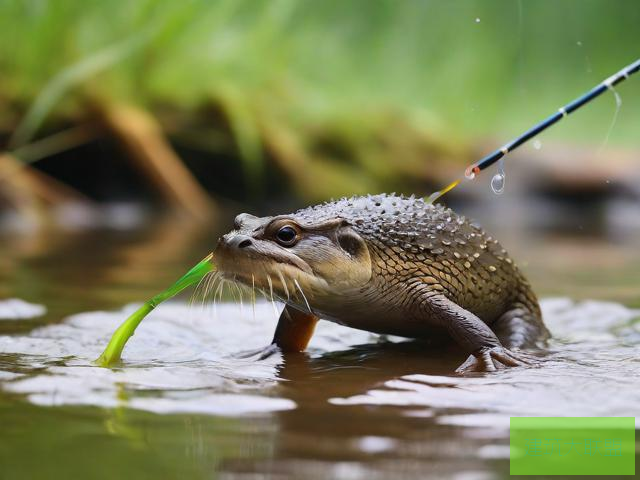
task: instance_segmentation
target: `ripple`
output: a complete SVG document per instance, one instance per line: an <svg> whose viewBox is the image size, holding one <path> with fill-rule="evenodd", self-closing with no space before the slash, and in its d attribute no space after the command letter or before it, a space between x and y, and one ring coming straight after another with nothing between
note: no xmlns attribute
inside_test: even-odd
<svg viewBox="0 0 640 480"><path fill-rule="evenodd" d="M268 302L258 302L255 307L223 303L215 309L172 303L160 306L141 325L123 353L123 366L111 369L98 368L92 364L117 326L137 306L131 305L118 312L88 312L69 317L61 323L34 329L30 333L0 336L0 352L10 360L0 364L0 389L20 395L37 405L94 405L106 407L122 406L159 413L198 413L216 415L257 414L297 408L294 400L280 397L280 372L284 365L280 354L258 362L255 358L238 358L237 353L265 346L271 338L277 321L277 314ZM640 409L640 379L637 372L640 365L640 312L614 303L589 301L576 303L566 299L546 299L542 304L546 322L555 336L540 368L513 368L493 373L464 376L424 374L424 363L411 372L411 364L399 375L378 365L371 372L373 383L355 387L352 394L340 397L328 394L327 401L335 406L358 405L393 406L412 417L432 417L441 424L499 429L507 428L509 416L621 416L637 416ZM332 369L361 366L378 361L380 349L363 347L380 341L376 335L321 321L310 346L309 360L315 371L330 378Z"/></svg>
<svg viewBox="0 0 640 480"><path fill-rule="evenodd" d="M62 323L35 329L26 335L0 336L0 352L19 357L13 363L21 366L21 374L0 370L1 387L6 391L24 395L30 402L40 405L93 405L107 407L123 406L159 413L173 413L184 412L233 416L245 413L259 413L295 408L295 402L261 393L278 383L277 369L282 362L282 356L277 354L263 361L236 358L233 354L243 349L254 349L267 343L276 322L270 305L257 304L255 317L242 319L238 305L221 305L215 317L209 311L176 303L164 305L155 311L143 322L125 350L121 367L109 369L93 366L92 361L98 356L116 327L136 306L128 306L118 312L90 312L71 316Z"/></svg>
<svg viewBox="0 0 640 480"><path fill-rule="evenodd" d="M541 302L546 322L554 336L549 353L538 368L512 368L489 374L478 374L471 376L444 376L413 374L387 380L379 387L353 396L330 398L330 403L337 405L384 405L413 407L412 416L419 412L414 407L423 407L428 416L435 410L438 424L465 426L508 428L510 416L638 416L640 412L640 376L638 372L640 353L638 322L640 312L614 303L590 301L575 303L568 299L549 299ZM455 409L472 413L444 414Z"/></svg>
<svg viewBox="0 0 640 480"><path fill-rule="evenodd" d="M9 364L20 367L20 372L0 370L0 389L22 395L33 404L53 406L62 405L92 405L106 407L123 406L160 413L194 412L208 414L235 416L244 413L259 413L296 408L295 402L274 396L274 388L279 383L278 370L284 362L280 353L259 362L254 358L238 358L238 352L258 349L267 345L272 337L281 305L274 309L271 303L259 300L254 307L226 302L215 307L191 306L177 302L165 304L153 311L139 327L123 353L123 364L117 368L107 369L94 366L92 362L101 352L115 329L139 305L129 305L117 312L90 312L74 315L57 324L34 329L29 334L0 336L0 353L13 356ZM326 351L346 349L355 344L368 342L377 337L366 332L350 330L323 321L311 343L311 355L321 355Z"/></svg>

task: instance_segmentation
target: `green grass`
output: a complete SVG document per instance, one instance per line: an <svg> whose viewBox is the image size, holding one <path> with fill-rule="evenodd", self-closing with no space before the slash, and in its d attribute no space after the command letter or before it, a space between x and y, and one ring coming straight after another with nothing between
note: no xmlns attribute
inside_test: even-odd
<svg viewBox="0 0 640 480"><path fill-rule="evenodd" d="M110 367L119 363L121 359L121 354L129 339L134 334L136 329L143 319L161 303L173 297L189 286L198 284L204 277L215 269L211 260L213 255L210 254L191 269L171 286L162 292L156 295L146 302L125 320L114 333L108 344L103 352L95 362L98 366L105 367Z"/></svg>

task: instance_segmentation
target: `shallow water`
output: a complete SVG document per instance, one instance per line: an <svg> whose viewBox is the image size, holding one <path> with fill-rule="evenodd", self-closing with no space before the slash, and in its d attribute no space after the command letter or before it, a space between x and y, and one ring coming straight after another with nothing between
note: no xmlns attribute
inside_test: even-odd
<svg viewBox="0 0 640 480"><path fill-rule="evenodd" d="M205 253L208 233L165 230L158 226L150 232L98 232L8 244L13 257L0 259L5 268L0 273L0 455L0 478L110 478L127 475L139 478L256 478L256 473L272 478L500 478L508 472L508 418L515 415L597 415L638 416L640 401L640 310L617 303L638 304L638 252L595 240L579 243L556 238L551 242L516 242L516 258L531 262L528 273L543 297L544 316L554 338L540 367L461 376L452 373L465 354L453 348L432 350L420 343L376 336L321 321L307 353L258 361L238 358L237 353L267 344L277 320L272 304L260 300L255 307L233 303L201 306L179 301L160 306L144 321L124 351L124 366L110 370L92 366L114 329L139 302L168 284ZM548 294L589 295L595 291L604 292L600 300L573 300ZM603 264L594 251L606 252L608 263Z"/></svg>

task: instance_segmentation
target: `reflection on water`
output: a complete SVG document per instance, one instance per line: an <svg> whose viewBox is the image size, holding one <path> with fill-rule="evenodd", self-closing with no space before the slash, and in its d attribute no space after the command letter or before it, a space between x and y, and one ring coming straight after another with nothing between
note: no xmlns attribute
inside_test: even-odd
<svg viewBox="0 0 640 480"><path fill-rule="evenodd" d="M133 306L117 312L93 312L72 316L62 323L38 328L25 335L0 336L2 387L5 393L18 394L33 404L45 406L79 405L105 407L119 411L107 424L109 434L132 436L145 449L144 433L117 419L131 408L161 414L203 414L243 419L270 414L270 423L282 433L275 440L277 469L310 469L319 476L369 477L369 469L390 473L427 460L423 454L457 457L460 448L479 448L468 459L470 463L509 459L507 443L509 416L635 416L640 409L640 312L614 303L596 302L574 303L566 299L550 299L543 302L544 315L555 338L540 368L514 368L488 375L456 376L451 373L464 355L455 349L432 350L422 343L379 339L374 335L322 321L307 355L295 355L284 361L280 354L263 361L235 358L234 353L266 344L277 320L271 305L260 301L254 308L232 304L218 304L215 312L179 303L162 305L147 318L124 352L125 366L111 370L91 366L116 325L129 314ZM349 456L358 466L345 467L328 460ZM258 457L255 464L243 463L241 468L270 468ZM444 427L458 427L441 434L436 443L430 435ZM324 463L308 465L300 457L324 458ZM386 458L381 467L376 464L380 455Z"/></svg>
<svg viewBox="0 0 640 480"><path fill-rule="evenodd" d="M461 377L451 373L465 356L458 349L383 338L321 321L308 353L264 360L238 359L234 353L266 345L277 321L271 305L260 301L254 311L250 305L189 306L184 300L160 306L144 321L124 352L122 368L108 370L91 366L115 328L135 306L127 303L144 300L169 284L209 250L215 237L209 230L191 229L167 222L136 232L99 231L2 241L8 256L0 256L0 299L24 299L19 310L0 307L0 465L0 478L107 478L134 476L138 478L213 478L254 478L258 472L273 477L368 479L397 478L501 478L508 470L508 419L510 415L634 415L640 410L640 311L618 303L547 298L542 305L554 339L540 369L518 369ZM527 269L538 292L638 303L640 253L636 249L594 240L514 238L498 233L517 259L529 262ZM32 303L45 306L40 316L20 315Z"/></svg>
<svg viewBox="0 0 640 480"><path fill-rule="evenodd" d="M437 423L470 426L496 426L508 429L510 416L573 416L578 413L584 416L635 416L640 410L640 379L637 374L640 363L640 310L630 310L620 305L600 302L586 302L576 305L567 299L551 299L542 302L543 312L554 338L540 368L526 369L506 369L495 374L459 377L414 374L388 380L377 388L362 394L345 398L334 398L329 401L338 405L396 405L434 408L470 410L474 413L438 415Z"/></svg>
<svg viewBox="0 0 640 480"><path fill-rule="evenodd" d="M133 307L113 313L97 312L75 315L61 323L36 329L24 336L0 336L0 350L5 355L11 355L20 366L21 377L4 386L6 391L27 394L26 398L34 404L51 406L68 404L113 407L122 405L158 413L188 412L227 415L279 410L294 408L296 403L285 399L257 395L273 386L277 379L276 367L281 361L279 354L260 363L250 359L238 359L232 356L246 346L258 348L261 337L267 338L265 317L273 316L273 311L264 304L257 309L260 315L251 321L243 321L238 308L221 308L220 313L228 321L215 321L200 309L177 304L168 304L160 307L142 323L126 349L125 362L122 368L111 369L99 368L92 364L119 323L131 313Z"/></svg>
<svg viewBox="0 0 640 480"><path fill-rule="evenodd" d="M511 368L489 375L454 376L448 368L464 355L455 349L434 351L429 345L397 338L378 340L378 336L323 321L310 344L309 355L292 370L279 354L263 360L239 358L238 352L266 345L277 319L269 303L260 300L248 316L238 303L217 304L214 316L203 309L175 303L160 306L143 323L127 347L123 366L109 370L92 364L115 328L135 307L116 312L97 312L74 315L60 324L38 328L26 335L0 336L0 352L21 368L3 371L5 391L25 394L29 402L47 406L66 405L123 406L160 413L192 412L234 416L245 413L294 409L296 402L275 397L279 378L329 376L337 369L355 370L364 381L347 385L357 395L327 398L333 405L392 405L435 408L455 408L487 412L493 423L496 411L505 415L501 426L508 425L508 415L534 415L567 416L579 409L585 415L634 415L640 407L640 379L634 383L640 361L640 311L612 303L590 301L576 304L567 299L550 299L542 301L543 313L554 337L540 368ZM447 416L446 421L470 425L467 415ZM432 413L413 409L411 415L427 416ZM419 373L438 370L447 375ZM609 398L611 390L617 392L614 399ZM476 413L471 417L483 421Z"/></svg>

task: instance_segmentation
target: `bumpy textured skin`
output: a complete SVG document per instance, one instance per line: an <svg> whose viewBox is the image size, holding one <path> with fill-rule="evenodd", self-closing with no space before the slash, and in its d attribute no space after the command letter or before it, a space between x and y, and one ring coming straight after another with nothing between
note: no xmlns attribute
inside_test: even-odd
<svg viewBox="0 0 640 480"><path fill-rule="evenodd" d="M427 203L421 198L382 194L344 199L313 206L288 215L303 226L341 217L367 242L372 262L372 278L350 301L320 302L315 309L320 317L374 332L426 338L445 333L471 352L485 351L497 347L529 347L544 341L549 335L542 321L539 305L528 283L500 244L478 226L444 206Z"/></svg>

